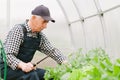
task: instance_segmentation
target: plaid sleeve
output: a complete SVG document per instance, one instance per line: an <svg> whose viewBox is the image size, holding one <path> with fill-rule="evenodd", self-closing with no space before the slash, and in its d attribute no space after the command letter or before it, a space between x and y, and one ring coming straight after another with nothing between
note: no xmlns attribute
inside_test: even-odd
<svg viewBox="0 0 120 80"><path fill-rule="evenodd" d="M5 41L4 46L7 58L7 64L14 70L15 70L17 66L20 61L20 60L15 57L17 56L19 49L19 47L21 43L23 34L22 35L23 31L22 33L22 28L18 25L17 25L12 29L10 29L12 30L8 33L7 38Z"/></svg>
<svg viewBox="0 0 120 80"><path fill-rule="evenodd" d="M46 37L43 33L41 33L41 37L40 50L41 52L47 55L51 55L49 56L54 59L58 64L60 64L67 58L60 52L62 51L60 51L56 48L53 47L50 43Z"/></svg>

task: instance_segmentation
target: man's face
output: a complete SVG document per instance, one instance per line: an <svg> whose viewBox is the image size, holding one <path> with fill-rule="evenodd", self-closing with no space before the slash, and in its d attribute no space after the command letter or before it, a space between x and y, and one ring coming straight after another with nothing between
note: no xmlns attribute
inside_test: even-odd
<svg viewBox="0 0 120 80"><path fill-rule="evenodd" d="M39 32L43 30L43 29L47 27L47 25L48 21L44 20L42 17L38 16L34 16L34 18L32 20L33 28L33 32Z"/></svg>

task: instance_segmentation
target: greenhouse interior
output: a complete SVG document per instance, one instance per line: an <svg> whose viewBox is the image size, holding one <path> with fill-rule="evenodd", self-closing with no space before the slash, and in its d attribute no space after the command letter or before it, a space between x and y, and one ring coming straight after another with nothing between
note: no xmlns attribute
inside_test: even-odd
<svg viewBox="0 0 120 80"><path fill-rule="evenodd" d="M120 35L119 37L120 31L120 0L0 0L0 14L1 12L0 19L0 80L54 80L120 80ZM32 11L35 11L36 6L40 5L47 7L50 12L50 17L55 20L55 23L49 22L54 20L45 20L45 18L41 16L39 12L36 16L37 9L33 16ZM37 18L44 20L44 22L46 21L44 30L39 30L39 32L32 32L32 28L30 26L30 22L31 20L31 25L35 27L32 23L32 19L37 20ZM18 24L23 24L24 22L27 31L27 27L29 27L31 31L31 35L35 33L35 35L40 34L40 39L39 44L33 40L39 40L38 36L30 39L26 32L22 31L24 33L20 33L20 27L18 31L17 29L20 25ZM32 77L24 79L23 76L27 76L27 74L31 73L37 71L37 68L45 70L43 77L43 79L39 77L35 78ZM22 51L26 53L24 58L29 58L30 54L26 55L33 49L36 51L31 60L29 61L25 61L20 58L18 54L22 55ZM19 70L26 74L22 75L13 72L18 71ZM26 39L33 41L31 42L23 41ZM36 22L36 26L41 23ZM12 34L15 32L19 32L18 34ZM32 70L27 70L27 66ZM42 75L43 73L39 74L36 72L37 75ZM29 19L27 24L26 19ZM21 66L20 63L24 63ZM39 45L36 47L37 43ZM27 36L23 36L26 34ZM15 41L11 41L15 39ZM16 75L16 77L13 76ZM22 39L21 37L22 34ZM31 64L36 64L34 65ZM11 74L10 72L11 69Z"/></svg>

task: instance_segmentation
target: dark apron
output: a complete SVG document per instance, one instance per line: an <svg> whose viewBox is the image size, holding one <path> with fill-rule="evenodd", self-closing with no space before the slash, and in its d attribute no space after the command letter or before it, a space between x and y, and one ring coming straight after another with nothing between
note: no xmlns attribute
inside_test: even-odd
<svg viewBox="0 0 120 80"><path fill-rule="evenodd" d="M36 51L39 47L40 42L41 38L40 34L38 32L37 37L29 37L25 26L23 25L25 24L21 24L22 29L23 27L24 37L23 42L20 46L19 52L17 56L16 57L22 61L28 63L26 62L31 62L32 59ZM20 70L13 70L9 67L8 66L7 79L8 80L45 80L43 78L45 71L46 70L41 69L37 69L28 73L26 73Z"/></svg>

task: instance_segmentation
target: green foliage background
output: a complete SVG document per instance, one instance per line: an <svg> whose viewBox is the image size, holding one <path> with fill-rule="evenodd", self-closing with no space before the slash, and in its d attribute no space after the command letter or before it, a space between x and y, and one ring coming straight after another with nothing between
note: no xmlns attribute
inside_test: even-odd
<svg viewBox="0 0 120 80"><path fill-rule="evenodd" d="M55 80L120 80L120 59L117 59L114 64L113 62L112 64L112 62L107 54L104 50L100 48L98 48L88 51L88 53L84 54L83 55L82 50L81 48L78 52L72 53L69 55L69 60L68 60L70 64L64 65L59 65L55 68L47 68L46 67L47 71L44 77L46 79L44 80L49 80L53 78Z"/></svg>

